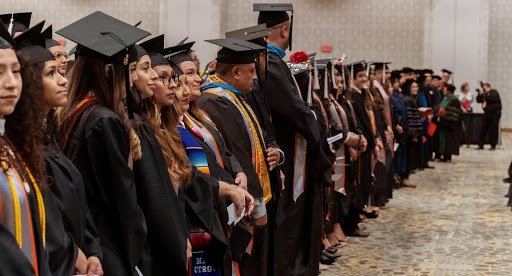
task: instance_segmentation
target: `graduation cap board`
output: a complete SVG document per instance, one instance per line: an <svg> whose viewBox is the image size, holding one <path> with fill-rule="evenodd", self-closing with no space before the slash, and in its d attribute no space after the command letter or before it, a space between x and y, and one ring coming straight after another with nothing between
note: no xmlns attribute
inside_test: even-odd
<svg viewBox="0 0 512 276"><path fill-rule="evenodd" d="M224 39L205 40L205 41L222 47L222 49L218 51L217 56L217 60L219 63L232 64L246 64L255 63L255 59L259 53L265 49L265 47L243 40L235 38L228 38Z"/></svg>
<svg viewBox="0 0 512 276"><path fill-rule="evenodd" d="M290 20L289 50L292 51L292 42L293 20L293 5L290 3L254 3L253 6L253 11L259 11L258 24L265 23L268 29L272 27ZM287 11L291 11L291 16L288 15Z"/></svg>
<svg viewBox="0 0 512 276"><path fill-rule="evenodd" d="M53 39L53 35L52 26L51 24L49 27L45 29L42 33L42 35L45 40L45 46L47 49L58 46L62 46L60 43Z"/></svg>
<svg viewBox="0 0 512 276"><path fill-rule="evenodd" d="M267 27L265 23L254 26L227 32L225 34L226 38L236 38L244 40L266 47L266 42L264 38L267 37L268 33L267 31Z"/></svg>
<svg viewBox="0 0 512 276"><path fill-rule="evenodd" d="M30 64L34 64L50 60L55 60L54 56L51 52L46 49L45 44L45 39L42 34L41 31L44 25L45 21L42 21L26 31L21 34L14 39L16 43L16 48L19 52L22 57Z"/></svg>
<svg viewBox="0 0 512 276"><path fill-rule="evenodd" d="M56 33L80 45L77 49L77 55L88 55L99 56L93 53L99 54L103 59L108 59L119 53L143 38L149 36L150 33L126 23L99 11L97 11L57 31Z"/></svg>
<svg viewBox="0 0 512 276"><path fill-rule="evenodd" d="M163 34L158 36L144 42L139 45L147 52L149 57L150 57L151 62L151 66L154 67L164 65L169 65L169 62L163 57L164 49L164 36Z"/></svg>
<svg viewBox="0 0 512 276"><path fill-rule="evenodd" d="M140 40L150 35L150 33L108 15L99 11L97 11L55 32L62 36L78 44L77 50L76 54L80 56L90 56L102 59L106 62L121 63L125 66L125 74L126 100L128 108L128 117L133 120L133 96L130 90L128 63L128 47ZM124 52L124 55L116 55Z"/></svg>
<svg viewBox="0 0 512 276"><path fill-rule="evenodd" d="M164 57L168 60L171 66L175 72L181 75L183 73L179 67L179 64L186 61L193 61L192 57L190 55L190 51L195 42L187 42L189 43L180 44L170 47L164 49L164 54L163 52Z"/></svg>
<svg viewBox="0 0 512 276"><path fill-rule="evenodd" d="M0 15L0 19L6 27L8 31L8 32L11 36L15 36L13 35L18 32L23 32L27 30L30 25L31 17L32 13L30 12L26 12L22 13L12 13L4 14Z"/></svg>

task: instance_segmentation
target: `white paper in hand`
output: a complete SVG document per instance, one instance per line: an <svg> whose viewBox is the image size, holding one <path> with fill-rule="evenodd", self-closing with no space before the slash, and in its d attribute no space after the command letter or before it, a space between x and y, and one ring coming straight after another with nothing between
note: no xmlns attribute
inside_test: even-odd
<svg viewBox="0 0 512 276"><path fill-rule="evenodd" d="M328 145L329 144L331 144L344 138L344 137L343 133L340 133L334 136L330 137L327 138Z"/></svg>

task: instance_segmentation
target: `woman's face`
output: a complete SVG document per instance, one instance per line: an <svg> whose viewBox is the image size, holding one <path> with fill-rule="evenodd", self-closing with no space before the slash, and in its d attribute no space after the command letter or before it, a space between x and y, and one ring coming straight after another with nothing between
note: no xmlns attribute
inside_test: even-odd
<svg viewBox="0 0 512 276"><path fill-rule="evenodd" d="M186 61L179 64L180 69L183 71L183 75L187 76L188 85L190 89L191 94L190 97L190 101L195 101L201 94L200 88L201 86L201 79L198 74L197 67L195 63L191 61Z"/></svg>
<svg viewBox="0 0 512 276"><path fill-rule="evenodd" d="M157 66L153 68L156 73L159 77L156 82L154 91L153 96L156 105L161 107L164 106L169 106L173 104L176 93L177 84L174 81L172 77L175 74L172 69L170 65L160 65L162 66Z"/></svg>
<svg viewBox="0 0 512 276"><path fill-rule="evenodd" d="M59 64L56 60L44 61L44 67L42 71L42 81L44 89L44 96L47 106L51 108L61 107L67 104L68 100L67 98L68 94L67 89L67 79L60 74L58 70Z"/></svg>
<svg viewBox="0 0 512 276"><path fill-rule="evenodd" d="M137 74L137 79L134 83L136 88L140 91L142 99L147 98L153 96L153 94L155 87L156 80L158 79L158 75L156 73L151 67L151 60L147 54L139 59L136 65L135 73Z"/></svg>
<svg viewBox="0 0 512 276"><path fill-rule="evenodd" d="M418 93L418 89L419 87L417 83L415 82L411 84L411 86L410 91L411 95L417 95Z"/></svg>
<svg viewBox="0 0 512 276"><path fill-rule="evenodd" d="M65 76L67 68L67 62L68 56L64 48L65 47L58 45L60 46L55 46L48 49L55 57L57 62L57 71L63 76Z"/></svg>
<svg viewBox="0 0 512 276"><path fill-rule="evenodd" d="M180 79L180 86L176 91L176 97L179 102L179 105L181 113L183 114L187 112L189 108L190 97L191 95L188 89L188 81L186 76L181 74Z"/></svg>
<svg viewBox="0 0 512 276"><path fill-rule="evenodd" d="M4 118L5 115L9 115L13 112L18 101L20 97L22 89L22 80L20 72L20 64L15 53L13 49L0 49L0 118Z"/></svg>

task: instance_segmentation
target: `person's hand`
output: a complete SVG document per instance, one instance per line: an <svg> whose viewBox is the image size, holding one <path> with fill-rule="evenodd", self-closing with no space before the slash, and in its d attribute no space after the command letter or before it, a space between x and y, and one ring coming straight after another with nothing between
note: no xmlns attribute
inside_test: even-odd
<svg viewBox="0 0 512 276"><path fill-rule="evenodd" d="M248 183L247 176L242 172L241 172L237 174L235 180L235 184L239 187L245 190L247 190L247 181Z"/></svg>
<svg viewBox="0 0 512 276"><path fill-rule="evenodd" d="M418 143L418 139L419 138L416 137L412 138L412 141L416 143L417 141Z"/></svg>
<svg viewBox="0 0 512 276"><path fill-rule="evenodd" d="M483 93L483 89L480 87L477 88L478 92L479 95Z"/></svg>
<svg viewBox="0 0 512 276"><path fill-rule="evenodd" d="M189 239L187 239L187 248L186 252L187 258L188 259L192 258L192 247Z"/></svg>
<svg viewBox="0 0 512 276"><path fill-rule="evenodd" d="M229 193L228 194L227 198L233 202L235 204L236 208L236 217L240 217L245 206L246 211L244 215L248 216L251 214L254 207L254 199L248 192L237 186L231 184ZM245 195L245 199L244 201L244 197Z"/></svg>
<svg viewBox="0 0 512 276"><path fill-rule="evenodd" d="M269 170L271 171L277 166L280 159L280 154L278 150L277 152L277 149L270 147L266 150L267 156L267 161L270 167Z"/></svg>
<svg viewBox="0 0 512 276"><path fill-rule="evenodd" d="M92 276L96 275L101 276L104 274L100 260L96 257L94 256L92 256L87 259L87 274L88 276Z"/></svg>
<svg viewBox="0 0 512 276"><path fill-rule="evenodd" d="M78 253L75 265L76 274L87 274L87 259L83 252L82 253L81 249L78 249Z"/></svg>
<svg viewBox="0 0 512 276"><path fill-rule="evenodd" d="M372 150L372 157L375 159L373 160L378 160L379 152L380 151L378 146L375 146Z"/></svg>
<svg viewBox="0 0 512 276"><path fill-rule="evenodd" d="M351 161L355 161L358 157L359 156L359 152L352 148L349 148L349 156L350 154Z"/></svg>
<svg viewBox="0 0 512 276"><path fill-rule="evenodd" d="M359 145L360 143L360 136L352 132L350 132L346 135L348 135L348 140L344 143L347 145L351 147L355 147Z"/></svg>
<svg viewBox="0 0 512 276"><path fill-rule="evenodd" d="M285 176L284 174L280 169L279 173L280 171L280 176L282 183L282 190L286 189L285 188Z"/></svg>
<svg viewBox="0 0 512 276"><path fill-rule="evenodd" d="M403 129L400 125L396 125L395 129L396 129L398 134L402 134L403 133Z"/></svg>
<svg viewBox="0 0 512 276"><path fill-rule="evenodd" d="M380 138L376 140L376 145L379 149L379 151L383 149L384 147L382 140Z"/></svg>
<svg viewBox="0 0 512 276"><path fill-rule="evenodd" d="M365 135L361 135L360 150L362 152L366 152L368 144L368 143L365 137L363 136Z"/></svg>
<svg viewBox="0 0 512 276"><path fill-rule="evenodd" d="M252 219L251 224L256 227L259 228L263 227L263 226L267 225L267 215L265 212L265 215L259 218L256 218Z"/></svg>

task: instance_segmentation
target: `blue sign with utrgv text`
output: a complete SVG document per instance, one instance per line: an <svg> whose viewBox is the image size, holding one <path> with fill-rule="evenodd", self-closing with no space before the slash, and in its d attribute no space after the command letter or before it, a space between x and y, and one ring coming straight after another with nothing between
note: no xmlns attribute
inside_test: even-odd
<svg viewBox="0 0 512 276"><path fill-rule="evenodd" d="M214 269L209 265L205 262L204 262L202 258L203 256L203 251L199 251L201 252L193 252L192 255L192 260L191 275L194 276L221 276L219 268L218 270Z"/></svg>

